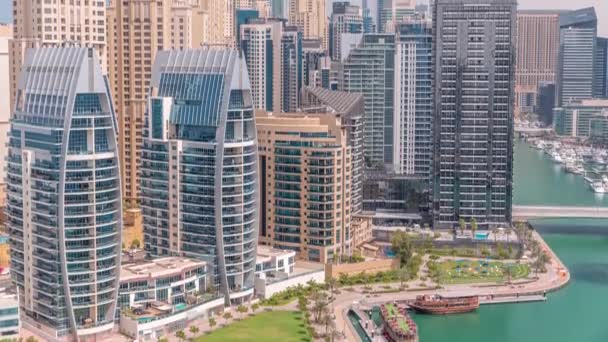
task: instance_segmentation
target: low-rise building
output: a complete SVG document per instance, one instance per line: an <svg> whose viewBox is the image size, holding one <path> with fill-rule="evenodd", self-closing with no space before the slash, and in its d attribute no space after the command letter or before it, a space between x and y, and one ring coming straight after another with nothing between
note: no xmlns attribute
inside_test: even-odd
<svg viewBox="0 0 608 342"><path fill-rule="evenodd" d="M119 295L119 304L121 308L120 330L123 334L140 341L155 340L162 336L167 336L178 330L184 329L189 322L195 319L207 317L223 310L224 300L215 289L209 287L207 262L181 257L166 257L157 259L141 261L123 265L121 269Z"/></svg>
<svg viewBox="0 0 608 342"><path fill-rule="evenodd" d="M256 267L256 276L258 276L262 273L268 275L273 272L282 272L288 274L292 273L294 271L295 255L296 255L295 251L287 250L282 250L270 247L270 246L259 245L257 248Z"/></svg>
<svg viewBox="0 0 608 342"><path fill-rule="evenodd" d="M556 134L564 136L587 138L591 136L592 130L592 125L593 121L601 120L608 115L608 100L600 99L591 99L577 102L568 103L563 106L553 110L554 116L553 122Z"/></svg>
<svg viewBox="0 0 608 342"><path fill-rule="evenodd" d="M371 241L373 239L372 232L372 215L353 215L351 222L352 240L353 248L358 248L367 242Z"/></svg>
<svg viewBox="0 0 608 342"><path fill-rule="evenodd" d="M294 264L292 271L290 273L280 272L261 273L256 275L255 284L255 293L258 298L270 298L276 293L284 291L288 288L292 287L296 287L299 285L306 286L309 282L313 281L317 283L324 283L325 279L325 265L314 262L298 261Z"/></svg>
<svg viewBox="0 0 608 342"><path fill-rule="evenodd" d="M0 340L6 340L19 337L19 333L21 325L19 315L19 301L16 293L4 289L0 289Z"/></svg>

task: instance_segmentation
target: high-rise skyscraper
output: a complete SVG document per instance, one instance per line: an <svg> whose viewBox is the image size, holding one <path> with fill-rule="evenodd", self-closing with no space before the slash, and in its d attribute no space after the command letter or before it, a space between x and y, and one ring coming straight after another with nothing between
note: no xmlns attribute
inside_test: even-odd
<svg viewBox="0 0 608 342"><path fill-rule="evenodd" d="M271 19L260 19L251 21L240 26L240 47L243 52L248 68L254 107L260 109L277 112L284 111L295 111L300 103L300 93L303 82L302 35L295 26L285 26L285 20Z"/></svg>
<svg viewBox="0 0 608 342"><path fill-rule="evenodd" d="M395 32L395 27L406 18L414 14L415 12L416 0L379 0L381 3L379 10L379 24L378 22L379 32ZM393 19L394 16L397 19Z"/></svg>
<svg viewBox="0 0 608 342"><path fill-rule="evenodd" d="M555 82L557 73L559 44L559 11L545 10L518 10L517 15L517 38L516 79L515 92L516 96L515 113L524 112L533 113L535 109L539 85L542 82Z"/></svg>
<svg viewBox="0 0 608 342"><path fill-rule="evenodd" d="M567 12L560 15L560 38L558 78L557 86L558 96L558 106L562 106L570 102L575 102L580 100L592 98L594 85L594 65L597 28L597 20L594 8L590 7L574 11Z"/></svg>
<svg viewBox="0 0 608 342"><path fill-rule="evenodd" d="M361 8L358 6L351 5L346 1L342 1L338 2L334 2L328 29L329 33L329 52L332 60L338 61L347 56L342 56L342 46L343 34L358 34L363 33L363 18Z"/></svg>
<svg viewBox="0 0 608 342"><path fill-rule="evenodd" d="M123 193L126 200L136 202L139 196L139 169L142 140L143 120L151 75L151 68L157 51L168 49L182 49L200 46L202 44L215 44L223 42L223 22L222 15L223 7L220 0L202 1L194 4L171 1L149 0L128 2L117 0L111 2L107 9L108 31L108 53L109 76L119 124L119 142L121 161L121 176L123 180Z"/></svg>
<svg viewBox="0 0 608 342"><path fill-rule="evenodd" d="M260 240L277 248L296 251L300 258L311 261L325 263L334 260L335 255L350 255L352 249L351 216L351 150L347 142L347 132L335 116L327 113L317 114L275 114L262 111L256 113L256 127L258 131L258 137L261 179L260 218Z"/></svg>
<svg viewBox="0 0 608 342"><path fill-rule="evenodd" d="M360 46L351 50L349 57L344 61L343 80L343 87L345 91L363 94L365 103L364 128L364 149L366 164L376 166L393 163L393 118L395 54L395 34L364 34Z"/></svg>
<svg viewBox="0 0 608 342"><path fill-rule="evenodd" d="M120 265L122 206L116 133L117 125L107 80L102 74L101 65L93 48L72 47L28 49L16 91L15 111L11 120L7 175L7 209L11 248L11 276L18 289L23 325L48 340L72 340L85 337L93 339L114 329Z"/></svg>
<svg viewBox="0 0 608 342"><path fill-rule="evenodd" d="M10 62L11 110L13 112L18 78L27 48L46 46L58 46L71 42L94 47L101 61L102 71L106 74L106 5L104 1L87 1L83 2L65 1L46 1L20 0L13 2L13 38L10 43Z"/></svg>
<svg viewBox="0 0 608 342"><path fill-rule="evenodd" d="M513 118L516 23L516 0L436 0L433 11L434 52L434 146L433 177L431 181L434 190L433 197L434 227L456 227L460 219L469 222L474 218L482 229L510 223L512 214Z"/></svg>
<svg viewBox="0 0 608 342"><path fill-rule="evenodd" d="M144 218L145 250L149 256L179 255L201 259L212 265L212 281L226 299L226 304L235 304L251 298L253 293L258 220L258 177L256 131L250 86L245 63L236 50L207 48L196 50L166 51L158 52L153 68L144 133L144 144L142 152L141 204Z"/></svg>
<svg viewBox="0 0 608 342"><path fill-rule="evenodd" d="M596 46L594 64L594 87L593 96L596 98L603 98L608 97L608 38L596 37Z"/></svg>
<svg viewBox="0 0 608 342"><path fill-rule="evenodd" d="M303 33L303 39L320 39L324 48L327 49L328 45L327 19L325 15L325 0L289 0L289 24L297 27L299 31Z"/></svg>
<svg viewBox="0 0 608 342"><path fill-rule="evenodd" d="M429 178L432 158L432 120L433 116L432 63L432 29L431 22L426 19L413 17L396 26L395 53L395 72L393 130L394 143L393 148L394 173Z"/></svg>
<svg viewBox="0 0 608 342"><path fill-rule="evenodd" d="M0 25L0 146L6 146L8 139L8 135L11 103L10 78L9 43L12 36L12 25ZM6 188L5 179L6 174L5 169L7 148L0 148L0 207L4 207L6 194L5 193Z"/></svg>

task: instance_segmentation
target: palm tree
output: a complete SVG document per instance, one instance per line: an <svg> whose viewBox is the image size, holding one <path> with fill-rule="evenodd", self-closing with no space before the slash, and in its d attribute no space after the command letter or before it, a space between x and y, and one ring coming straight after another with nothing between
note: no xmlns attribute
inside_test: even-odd
<svg viewBox="0 0 608 342"><path fill-rule="evenodd" d="M470 222L470 227L473 237L475 236L475 232L476 232L478 227L477 222L475 218L472 218Z"/></svg>
<svg viewBox="0 0 608 342"><path fill-rule="evenodd" d="M337 281L335 278L331 277L331 278L326 281L328 282L326 282L329 287L330 291L330 297L332 297L333 299L334 293L334 289L337 285Z"/></svg>
<svg viewBox="0 0 608 342"><path fill-rule="evenodd" d="M465 228L466 230L466 224L464 219L462 217L459 221L459 228L462 236L464 233Z"/></svg>
<svg viewBox="0 0 608 342"><path fill-rule="evenodd" d="M324 309L327 307L328 303L326 299L327 299L325 294L321 292L315 292L313 298L313 312L315 315L315 322L319 322Z"/></svg>
<svg viewBox="0 0 608 342"><path fill-rule="evenodd" d="M210 317L208 322L211 329L213 329L213 328L217 323L218 322L214 319L216 318Z"/></svg>
<svg viewBox="0 0 608 342"><path fill-rule="evenodd" d="M182 330L180 330L175 333L175 336L181 341L185 340L186 338L185 332Z"/></svg>
<svg viewBox="0 0 608 342"><path fill-rule="evenodd" d="M238 311L241 315L240 319L241 317L242 319L242 315L248 312L249 308L243 305L239 305L237 308L237 313Z"/></svg>
<svg viewBox="0 0 608 342"><path fill-rule="evenodd" d="M193 326L190 326L189 330L192 335L196 336L197 333L198 335L199 329L197 326L191 325Z"/></svg>
<svg viewBox="0 0 608 342"><path fill-rule="evenodd" d="M325 326L325 332L326 336L328 335L328 331L329 327L332 323L333 322L333 318L330 311L326 307L323 312L323 315L321 319L321 323Z"/></svg>
<svg viewBox="0 0 608 342"><path fill-rule="evenodd" d="M258 310L260 306L258 303L256 303L252 305L251 308L252 312L254 312Z"/></svg>

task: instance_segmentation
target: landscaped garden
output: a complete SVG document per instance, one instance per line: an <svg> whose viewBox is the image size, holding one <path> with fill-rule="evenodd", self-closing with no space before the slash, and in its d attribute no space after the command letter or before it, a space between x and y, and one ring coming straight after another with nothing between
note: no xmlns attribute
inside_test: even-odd
<svg viewBox="0 0 608 342"><path fill-rule="evenodd" d="M500 283L511 280L524 278L528 276L530 272L530 268L528 264L505 263L483 260L448 260L450 261L433 262L431 261L427 263L431 277L438 283L443 284L489 283Z"/></svg>
<svg viewBox="0 0 608 342"><path fill-rule="evenodd" d="M304 318L301 312L285 311L272 311L260 313L243 320L234 322L228 326L217 330L207 335L194 339L195 342L222 342L226 341L237 342L261 342L270 341L293 342L310 341L312 338L309 333L305 324Z"/></svg>

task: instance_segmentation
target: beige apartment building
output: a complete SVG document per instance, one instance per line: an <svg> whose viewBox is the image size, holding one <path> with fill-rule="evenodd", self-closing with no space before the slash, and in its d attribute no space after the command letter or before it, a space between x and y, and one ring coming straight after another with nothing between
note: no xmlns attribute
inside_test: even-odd
<svg viewBox="0 0 608 342"><path fill-rule="evenodd" d="M130 1L112 0L107 9L108 33L108 67L110 83L119 125L119 141L121 164L121 175L124 198L136 204L139 194L139 175L140 153L143 140L142 133L144 113L147 106L147 99L152 66L157 50L195 48L205 44L215 45L224 43L223 22L224 4L222 0L206 0L168 1L156 0Z"/></svg>
<svg viewBox="0 0 608 342"><path fill-rule="evenodd" d="M25 56L26 49L43 46L54 46L74 44L93 47L99 54L103 72L106 73L106 5L104 0L95 0L49 1L20 0L13 2L13 38L9 43L10 67L10 110L13 112L18 78Z"/></svg>
<svg viewBox="0 0 608 342"><path fill-rule="evenodd" d="M6 173L5 168L5 160L8 149L5 146L8 140L8 133L10 126L11 108L10 76L9 43L12 37L13 25L0 24L0 208L4 208L6 196L5 191L6 187L5 180ZM4 214L0 214L0 221L1 221Z"/></svg>
<svg viewBox="0 0 608 342"><path fill-rule="evenodd" d="M328 50L328 41L327 22L328 20L325 14L325 0L289 0L289 24L297 27L303 34L303 39L312 39L317 38L321 39L323 48Z"/></svg>
<svg viewBox="0 0 608 342"><path fill-rule="evenodd" d="M539 82L555 82L557 73L559 45L559 11L537 10L518 10L517 15L517 29L516 84L515 88L516 102L515 110L517 115L520 112L531 112L536 104L536 99Z"/></svg>
<svg viewBox="0 0 608 342"><path fill-rule="evenodd" d="M260 177L260 243L272 246L276 248L296 251L297 257L305 260L324 263L333 260L334 255L349 255L352 251L351 210L351 150L347 141L347 131L341 124L340 119L330 113L314 114L289 113L275 114L270 112L258 111L256 115Z"/></svg>

